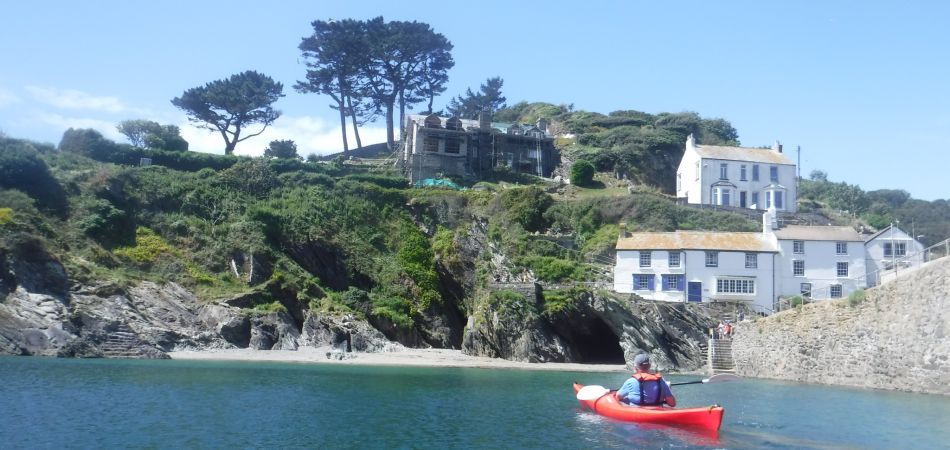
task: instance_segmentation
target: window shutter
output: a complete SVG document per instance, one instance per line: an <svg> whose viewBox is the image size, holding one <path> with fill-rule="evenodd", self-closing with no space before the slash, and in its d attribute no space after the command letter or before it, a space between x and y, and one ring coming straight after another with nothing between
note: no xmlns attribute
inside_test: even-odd
<svg viewBox="0 0 950 450"><path fill-rule="evenodd" d="M648 279L648 289L651 291L655 290L655 277L651 276Z"/></svg>
<svg viewBox="0 0 950 450"><path fill-rule="evenodd" d="M633 275L633 290L635 290L639 289L639 280L640 276L638 275Z"/></svg>
<svg viewBox="0 0 950 450"><path fill-rule="evenodd" d="M685 277L681 275L677 277L677 288L679 291L683 291L684 289Z"/></svg>
<svg viewBox="0 0 950 450"><path fill-rule="evenodd" d="M667 289L668 283L668 279L671 275L661 275L661 291L666 291Z"/></svg>

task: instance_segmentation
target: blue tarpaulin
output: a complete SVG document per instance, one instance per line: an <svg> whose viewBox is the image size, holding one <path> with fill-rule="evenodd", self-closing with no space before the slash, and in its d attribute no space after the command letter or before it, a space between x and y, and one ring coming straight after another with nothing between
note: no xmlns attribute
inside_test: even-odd
<svg viewBox="0 0 950 450"><path fill-rule="evenodd" d="M427 179L420 180L415 183L415 187L446 187L457 190L462 190L463 188L458 185L450 180L444 179L427 178Z"/></svg>

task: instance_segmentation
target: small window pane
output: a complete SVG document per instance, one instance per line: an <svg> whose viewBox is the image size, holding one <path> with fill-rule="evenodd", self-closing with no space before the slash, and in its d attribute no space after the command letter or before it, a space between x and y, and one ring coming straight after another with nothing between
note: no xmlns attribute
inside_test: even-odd
<svg viewBox="0 0 950 450"><path fill-rule="evenodd" d="M680 253L678 252L669 252L669 261L668 263L669 267L680 267Z"/></svg>
<svg viewBox="0 0 950 450"><path fill-rule="evenodd" d="M838 262L837 265L837 276L840 277L847 277L849 271L847 262Z"/></svg>
<svg viewBox="0 0 950 450"><path fill-rule="evenodd" d="M745 267L748 268L757 268L757 254L755 253L746 253L745 256Z"/></svg>
<svg viewBox="0 0 950 450"><path fill-rule="evenodd" d="M830 290L830 294L831 298L841 298L842 296L842 286L840 285L831 285Z"/></svg>

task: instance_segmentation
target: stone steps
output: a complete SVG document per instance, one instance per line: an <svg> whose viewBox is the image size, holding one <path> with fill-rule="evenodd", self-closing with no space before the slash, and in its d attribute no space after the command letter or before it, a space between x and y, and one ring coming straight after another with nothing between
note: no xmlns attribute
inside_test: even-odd
<svg viewBox="0 0 950 450"><path fill-rule="evenodd" d="M139 358L143 356L141 349L142 342L134 332L125 325L120 325L117 331L110 332L100 349L104 358Z"/></svg>
<svg viewBox="0 0 950 450"><path fill-rule="evenodd" d="M711 373L735 373L735 364L732 352L732 340L728 339L710 339L708 345L707 361L709 369Z"/></svg>

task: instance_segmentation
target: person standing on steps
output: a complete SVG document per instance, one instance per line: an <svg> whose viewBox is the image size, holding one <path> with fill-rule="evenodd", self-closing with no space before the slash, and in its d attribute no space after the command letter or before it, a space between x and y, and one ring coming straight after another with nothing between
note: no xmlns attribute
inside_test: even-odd
<svg viewBox="0 0 950 450"><path fill-rule="evenodd" d="M651 363L649 355L645 353L641 353L634 358L635 373L620 388L616 395L620 402L628 405L643 406L661 406L665 404L671 407L676 406L676 401L668 384L659 373L650 373Z"/></svg>

